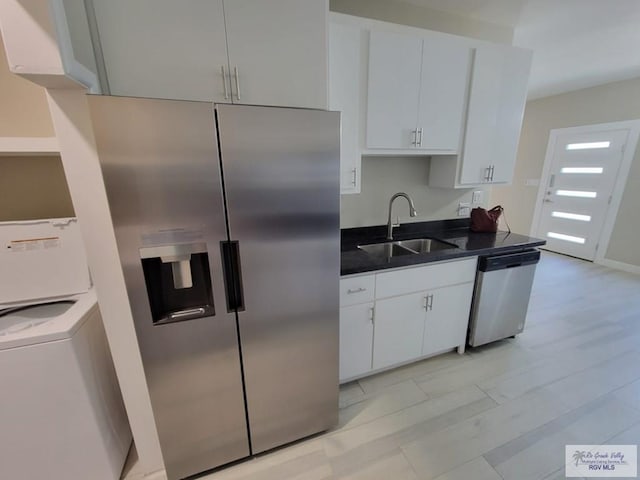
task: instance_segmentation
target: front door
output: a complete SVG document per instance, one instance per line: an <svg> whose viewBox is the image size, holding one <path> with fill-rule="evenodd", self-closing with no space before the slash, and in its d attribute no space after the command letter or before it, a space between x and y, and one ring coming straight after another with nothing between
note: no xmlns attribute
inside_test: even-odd
<svg viewBox="0 0 640 480"><path fill-rule="evenodd" d="M578 132L572 128L570 132L558 134L554 143L550 143L547 157L551 156L551 167L547 176L543 181L545 190L535 235L545 239L549 250L591 261L595 259L606 217L609 212L614 188L629 135L629 129L604 129L596 131Z"/></svg>

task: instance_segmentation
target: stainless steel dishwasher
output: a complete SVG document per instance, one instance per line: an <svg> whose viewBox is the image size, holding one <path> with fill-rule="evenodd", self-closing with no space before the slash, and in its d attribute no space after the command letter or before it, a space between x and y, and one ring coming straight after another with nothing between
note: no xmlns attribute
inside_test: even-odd
<svg viewBox="0 0 640 480"><path fill-rule="evenodd" d="M477 276L472 305L468 344L472 346L478 346L501 339L514 336L522 332L524 328L536 266L540 258L540 252L534 249L522 252L483 257L479 259Z"/></svg>

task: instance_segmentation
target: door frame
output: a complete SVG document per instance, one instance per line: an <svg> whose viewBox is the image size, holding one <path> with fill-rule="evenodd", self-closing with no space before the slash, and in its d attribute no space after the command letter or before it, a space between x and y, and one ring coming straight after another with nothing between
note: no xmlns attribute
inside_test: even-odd
<svg viewBox="0 0 640 480"><path fill-rule="evenodd" d="M629 173L640 135L640 119L588 125L551 129L548 142L536 200L533 219L530 230L530 236L536 236L541 215L544 196L548 185L551 168L558 137L563 134L588 133L605 130L628 130L628 136L623 155L616 177L613 189L611 202L603 225L595 255L594 263L603 264L609 262L605 257L616 220Z"/></svg>

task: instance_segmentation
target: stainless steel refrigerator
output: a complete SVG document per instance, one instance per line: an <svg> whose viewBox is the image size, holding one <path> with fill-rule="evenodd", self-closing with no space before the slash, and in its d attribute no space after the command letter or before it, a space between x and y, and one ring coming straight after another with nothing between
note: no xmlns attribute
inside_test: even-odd
<svg viewBox="0 0 640 480"><path fill-rule="evenodd" d="M121 262L168 478L183 478L330 428L337 422L338 384L339 183L340 113L312 110L99 96L88 99Z"/></svg>

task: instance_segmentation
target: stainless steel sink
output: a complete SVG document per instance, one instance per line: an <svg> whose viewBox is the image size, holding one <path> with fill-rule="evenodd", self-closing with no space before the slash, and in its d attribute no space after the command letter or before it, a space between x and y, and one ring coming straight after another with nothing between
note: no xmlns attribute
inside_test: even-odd
<svg viewBox="0 0 640 480"><path fill-rule="evenodd" d="M361 245L357 247L371 255L381 257L390 258L403 255L411 255L417 253L399 245L399 242L386 242L384 243L366 245Z"/></svg>
<svg viewBox="0 0 640 480"><path fill-rule="evenodd" d="M395 242L400 246L415 252L418 253L425 253L454 248L458 248L456 245L446 242L430 238L425 238L423 239L418 239L406 240Z"/></svg>
<svg viewBox="0 0 640 480"><path fill-rule="evenodd" d="M399 256L419 254L454 248L458 248L456 245L446 242L430 238L418 239L386 242L374 244L361 245L357 247L371 255L388 259Z"/></svg>

